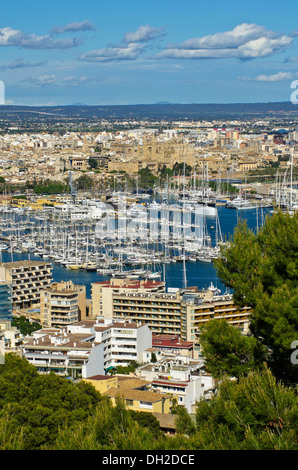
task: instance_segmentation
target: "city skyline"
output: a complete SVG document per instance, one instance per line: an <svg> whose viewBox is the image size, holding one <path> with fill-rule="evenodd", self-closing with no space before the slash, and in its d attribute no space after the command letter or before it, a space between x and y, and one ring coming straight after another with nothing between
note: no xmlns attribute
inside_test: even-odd
<svg viewBox="0 0 298 470"><path fill-rule="evenodd" d="M154 0L147 5L132 0L125 4L117 0L102 4L92 0L85 4L78 1L52 1L50 5L42 5L35 0L30 0L21 8L15 0L2 7L2 21L0 25L0 80L4 81L6 104L39 106L44 105L50 106L75 104L98 105L152 104L160 102L181 103L241 103L291 101L291 82L298 79L298 29L296 19L297 7L293 0L288 1L284 9L275 1L251 2L241 6L233 0L223 3L216 0L211 5L188 0L184 3L165 0L159 4Z"/></svg>

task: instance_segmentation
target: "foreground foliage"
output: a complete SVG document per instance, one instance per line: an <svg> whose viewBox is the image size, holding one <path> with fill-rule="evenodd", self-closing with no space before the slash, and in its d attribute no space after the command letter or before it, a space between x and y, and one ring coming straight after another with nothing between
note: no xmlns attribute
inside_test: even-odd
<svg viewBox="0 0 298 470"><path fill-rule="evenodd" d="M74 384L54 374L44 375L38 374L35 367L29 364L27 360L9 354L5 355L5 364L0 365L0 408L1 416L9 416L9 420L2 418L1 422L6 421L9 430L14 430L9 436L22 433L22 449L39 449L46 444L51 445L54 441L60 426L70 424L87 418L101 398L100 394L87 383Z"/></svg>
<svg viewBox="0 0 298 470"><path fill-rule="evenodd" d="M200 448L210 449L239 450L298 450L298 402L296 389L287 387L277 381L268 368L264 367L262 372L251 372L245 377L241 377L237 383L226 378L220 386L219 394L209 402L201 402L197 410L196 419L198 434L193 443Z"/></svg>
<svg viewBox="0 0 298 470"><path fill-rule="evenodd" d="M245 375L251 371L258 370L261 368L266 357L266 350L255 337L243 335L238 329L233 327L225 320L212 319L201 328L200 343L204 357L206 370L215 378L221 378L225 376L238 377Z"/></svg>
<svg viewBox="0 0 298 470"><path fill-rule="evenodd" d="M149 414L128 411L120 398L114 407L108 398L100 395L91 385L82 383L73 383L52 374L45 376L38 375L34 367L25 360L7 354L5 364L0 367L0 450L214 450L229 450L298 449L298 410L297 391L278 382L266 366L259 372L251 372L235 381L226 378L220 383L217 396L210 400L199 402L194 420L182 406L176 416L177 432L176 436L165 436L158 428L155 418Z"/></svg>
<svg viewBox="0 0 298 470"><path fill-rule="evenodd" d="M267 218L265 224L257 234L247 228L246 222L241 222L236 228L230 242L222 248L222 257L215 263L220 277L226 285L233 288L235 304L252 306L251 327L252 335L267 349L267 361L275 375L282 380L289 383L297 383L297 365L293 365L290 358L292 353L291 344L298 339L298 212L293 216L279 212Z"/></svg>

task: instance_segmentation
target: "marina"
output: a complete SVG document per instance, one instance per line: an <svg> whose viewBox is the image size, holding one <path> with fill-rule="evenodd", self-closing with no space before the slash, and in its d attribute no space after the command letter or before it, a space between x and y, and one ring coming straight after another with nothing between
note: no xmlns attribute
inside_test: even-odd
<svg viewBox="0 0 298 470"><path fill-rule="evenodd" d="M111 205L93 201L93 217L86 217L86 208L78 205L69 205L68 210L55 209L47 207L38 212L2 206L1 219L1 257L3 262L24 259L43 259L52 262L54 281L70 279L75 283L85 285L87 294L91 295L91 283L115 277L128 277L138 279L163 280L168 288L180 288L190 286L206 288L212 283L221 290L226 290L217 277L213 262L218 256L220 244L228 240L240 219L245 219L250 228L258 231L272 207L253 206L248 210L231 210L224 205L216 205L216 214L204 213L204 206L193 202L177 203L177 197L171 197L166 203L160 195L152 198L140 199L138 203L125 204L125 198L116 206L117 197Z"/></svg>

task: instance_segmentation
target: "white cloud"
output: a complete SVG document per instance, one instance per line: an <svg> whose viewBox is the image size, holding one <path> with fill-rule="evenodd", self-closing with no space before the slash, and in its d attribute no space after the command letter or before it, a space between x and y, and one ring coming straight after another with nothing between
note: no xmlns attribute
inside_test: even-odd
<svg viewBox="0 0 298 470"><path fill-rule="evenodd" d="M215 49L236 48L250 41L258 38L263 36L268 37L274 37L274 33L265 29L265 27L255 24L251 24L243 23L243 24L236 26L233 30L224 32L217 33L212 35L208 35L201 38L190 39L182 43L181 48L192 49Z"/></svg>
<svg viewBox="0 0 298 470"><path fill-rule="evenodd" d="M240 77L238 78L239 80L248 81L271 82L277 82L287 80L292 80L296 77L298 76L298 71L297 73L285 72L279 72L277 73L268 75L264 74L261 74L254 78L248 77Z"/></svg>
<svg viewBox="0 0 298 470"><path fill-rule="evenodd" d="M131 60L135 60L140 54L143 50L144 46L136 43L132 43L122 47L112 47L95 50L85 53L80 56L80 60L84 61L93 62L105 62L112 61Z"/></svg>
<svg viewBox="0 0 298 470"><path fill-rule="evenodd" d="M151 27L148 25L142 25L134 32L125 34L124 39L125 43L147 42L157 38L165 35L166 34L164 30L164 28L157 28Z"/></svg>
<svg viewBox="0 0 298 470"><path fill-rule="evenodd" d="M83 76L77 77L69 76L64 78L60 81L68 86L75 87L77 87L89 81L87 77Z"/></svg>
<svg viewBox="0 0 298 470"><path fill-rule="evenodd" d="M54 34L61 34L67 32L91 31L93 31L96 29L92 23L88 20L86 20L82 22L76 22L68 24L62 27L60 27L56 26L51 29L51 33Z"/></svg>
<svg viewBox="0 0 298 470"><path fill-rule="evenodd" d="M294 63L298 62L298 57L294 56L295 57L288 57L284 59L284 62L287 63L294 62Z"/></svg>
<svg viewBox="0 0 298 470"><path fill-rule="evenodd" d="M292 38L288 36L279 34L266 29L265 27L254 24L243 23L243 24L236 26L233 30L206 36L199 38L195 38L185 41L180 45L168 45L167 48L155 55L155 58L162 59L172 58L179 59L223 59L227 58L250 59L261 57L265 57L282 51L288 48L292 42Z"/></svg>
<svg viewBox="0 0 298 470"><path fill-rule="evenodd" d="M36 78L27 78L22 81L25 83L29 83L43 87L45 87L53 84L56 83L56 76L52 74L53 75L42 75Z"/></svg>
<svg viewBox="0 0 298 470"><path fill-rule="evenodd" d="M159 28L150 27L148 24L144 26L140 26L135 32L126 33L121 43L114 45L110 45L107 47L90 51L85 53L80 56L80 60L92 62L106 62L128 60L136 60L144 50L149 42L166 34L163 27Z"/></svg>
<svg viewBox="0 0 298 470"><path fill-rule="evenodd" d="M250 58L266 57L283 51L287 49L292 42L291 38L287 36L282 36L275 39L263 37L250 41L244 44L237 49L238 57L246 59L246 58Z"/></svg>
<svg viewBox="0 0 298 470"><path fill-rule="evenodd" d="M70 48L74 47L80 44L79 40L75 38L55 39L49 35L42 36L38 36L34 34L27 34L19 30L15 30L9 27L0 28L0 47L9 46L13 46L22 48L39 49L51 49L62 48L60 49Z"/></svg>
<svg viewBox="0 0 298 470"><path fill-rule="evenodd" d="M12 70L16 69L25 68L38 67L45 64L46 63L42 61L38 62L34 62L26 61L22 59L17 59L13 61L13 62L1 65L0 68L0 70Z"/></svg>
<svg viewBox="0 0 298 470"><path fill-rule="evenodd" d="M53 85L57 85L69 87L78 87L87 83L91 81L85 76L68 76L61 78L57 79L57 77L53 74L45 74L38 77L30 77L23 80L22 79L22 83L28 83L32 85L43 87L47 87Z"/></svg>
<svg viewBox="0 0 298 470"><path fill-rule="evenodd" d="M261 75L257 76L255 80L257 81L261 81L274 82L286 80L292 80L298 74L295 74L287 72L277 72L279 73L268 75Z"/></svg>

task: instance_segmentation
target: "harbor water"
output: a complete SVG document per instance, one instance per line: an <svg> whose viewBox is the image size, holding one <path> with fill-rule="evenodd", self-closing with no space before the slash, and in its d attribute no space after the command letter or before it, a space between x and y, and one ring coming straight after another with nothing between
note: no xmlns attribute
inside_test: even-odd
<svg viewBox="0 0 298 470"><path fill-rule="evenodd" d="M224 241L229 239L232 234L237 224L240 220L245 220L249 228L255 230L261 227L265 220L266 216L270 215L270 208L263 208L243 210L228 209L224 206L218 206L218 218L222 235ZM211 283L224 293L226 288L218 277L213 262L188 261L185 263L186 271L187 287L195 286L201 289L205 289L209 287ZM106 280L110 278L102 275L95 271L71 270L66 268L59 264L54 263L50 260L53 267L53 281L57 282L71 280L76 284L85 285L87 298L91 298L91 287L92 283ZM184 278L183 263L179 262L162 265L163 273L161 280L165 280L166 284L166 288L180 288L184 287ZM13 261L23 260L27 259L48 261L46 258L42 258L31 253L14 253L12 254L8 251L2 251L2 262L7 262L11 261L13 256ZM214 217L206 217L206 228L212 240L215 239L216 226Z"/></svg>

